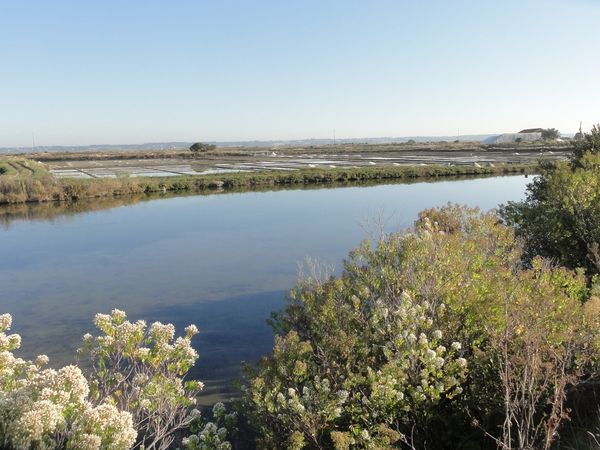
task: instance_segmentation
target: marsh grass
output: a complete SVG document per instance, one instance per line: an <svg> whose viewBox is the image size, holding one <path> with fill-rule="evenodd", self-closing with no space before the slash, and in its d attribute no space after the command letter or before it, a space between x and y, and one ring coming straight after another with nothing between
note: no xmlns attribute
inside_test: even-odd
<svg viewBox="0 0 600 450"><path fill-rule="evenodd" d="M21 158L17 160L0 160L0 167L5 167L6 172L0 174L0 204L54 201L70 201L88 198L114 197L157 192L199 192L212 189L250 189L263 186L277 186L396 180L409 180L419 178L433 178L454 176L534 173L538 166L531 164L510 164L491 167L430 165L426 166L391 166L347 168L310 169L294 171L277 171L247 172L191 176L159 177L128 177L93 179L58 179L51 175L42 164Z"/></svg>

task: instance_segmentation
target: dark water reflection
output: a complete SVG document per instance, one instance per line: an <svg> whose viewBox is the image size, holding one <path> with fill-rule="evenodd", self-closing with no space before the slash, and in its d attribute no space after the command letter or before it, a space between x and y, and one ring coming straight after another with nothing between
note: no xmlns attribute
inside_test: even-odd
<svg viewBox="0 0 600 450"><path fill-rule="evenodd" d="M4 227L0 233L0 311L13 313L15 331L22 334L24 356L46 353L56 365L71 362L82 333L92 330L91 320L95 312L107 312L116 307L125 310L132 319L141 318L175 323L179 330L189 323L196 323L202 331L195 343L201 356L195 375L206 381L210 391L225 389L238 374L240 360L253 361L271 349L272 334L265 322L271 312L284 304L286 291L294 284L299 264L308 256L338 268L347 252L365 238L374 218L385 217L387 232L410 225L420 210L452 201L490 209L503 202L522 198L527 180L523 175L441 182L260 192L232 193L221 195L156 198L142 197L75 205L44 205L37 207L0 208L0 220Z"/></svg>

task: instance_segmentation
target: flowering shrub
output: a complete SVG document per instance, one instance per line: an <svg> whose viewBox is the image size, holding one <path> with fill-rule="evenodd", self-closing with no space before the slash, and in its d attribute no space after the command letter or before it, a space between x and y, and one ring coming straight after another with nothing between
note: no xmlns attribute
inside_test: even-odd
<svg viewBox="0 0 600 450"><path fill-rule="evenodd" d="M465 435L474 448L551 448L569 415L566 402L581 383L598 375L596 365L600 321L592 304L585 303L589 295L582 273L555 267L539 258L532 261L531 268L522 267L522 247L512 228L502 225L495 214L451 205L422 212L411 232L388 235L373 244L368 242L349 254L342 276L324 281L304 280L291 292L286 310L273 316L272 324L276 332L274 351L254 368L248 368L248 383L243 396L245 411L257 434L260 448L322 449L379 448L398 447L440 449L463 448Z"/></svg>
<svg viewBox="0 0 600 450"><path fill-rule="evenodd" d="M7 335L12 323L12 316L3 313L0 317L0 442L3 448L26 449L30 448L47 449L57 448L78 449L129 449L135 442L137 433L133 426L132 415L106 402L91 403L89 395L89 386L79 367L67 366L57 371L52 369L43 369L49 358L40 355L34 363L15 357L12 352L20 347L20 338L17 334Z"/></svg>
<svg viewBox="0 0 600 450"><path fill-rule="evenodd" d="M123 311L115 309L111 314L97 314L94 321L101 334L95 337L89 334L83 336L84 343L78 354L89 358L92 368L89 374L91 397L93 404L111 403L133 415L133 424L140 434L134 448L167 449L173 442L178 431L188 426L192 419L189 412L203 386L201 382L192 380L187 381L183 378L199 356L191 345L191 338L199 332L194 325L186 327L184 336L175 338L175 327L171 324L153 323L148 327L145 321L130 322Z"/></svg>
<svg viewBox="0 0 600 450"><path fill-rule="evenodd" d="M356 271L347 270L341 278L319 283L306 282L291 293L290 304L285 313L276 318L275 325L281 332L276 338L272 356L263 359L256 370L249 368L249 383L244 396L244 404L260 434L261 446L267 448L384 448L409 439L406 433L412 425L425 417L430 405L461 393L461 384L467 374L467 362L461 355L461 344L448 339L436 325L436 321L444 315L445 305L433 305L400 286L384 283L377 267L372 266Z"/></svg>
<svg viewBox="0 0 600 450"><path fill-rule="evenodd" d="M5 333L11 328L12 318L9 314L0 315L0 447L16 449L53 449L57 448L90 450L143 448L150 449L167 449L173 442L178 432L194 422L195 413L189 413L203 384L197 381L185 381L184 377L199 356L191 346L191 339L199 331L192 325L186 328L184 336L175 338L174 325L155 322L149 328L144 321L128 322L124 312L114 309L110 315L96 314L95 324L102 334L96 337L85 334L79 354L90 358L90 368L86 376L78 366L69 365L58 370L42 368L48 363L48 358L42 354L33 362L14 357L13 351L20 348L20 335ZM219 420L230 417L217 408L215 418ZM212 428L208 426L200 435L211 436ZM219 446L201 448L225 449L226 442Z"/></svg>
<svg viewBox="0 0 600 450"><path fill-rule="evenodd" d="M187 437L183 438L182 442L184 450L231 450L232 446L227 439L233 436L237 430L237 415L235 412L227 413L225 406L221 403L216 403L213 408L213 420L207 423L203 421L199 410L193 410L191 415L192 419L189 428L194 434Z"/></svg>

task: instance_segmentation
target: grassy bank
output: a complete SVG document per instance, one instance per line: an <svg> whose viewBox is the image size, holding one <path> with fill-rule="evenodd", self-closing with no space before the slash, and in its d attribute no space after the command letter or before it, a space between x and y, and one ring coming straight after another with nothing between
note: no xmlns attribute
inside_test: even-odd
<svg viewBox="0 0 600 450"><path fill-rule="evenodd" d="M46 171L43 165L24 159L0 159L0 182L0 204L10 204L30 202L61 201L69 201L87 198L102 198L154 192L199 192L209 189L248 188L276 185L297 185L323 183L395 180L470 175L483 175L525 173L534 173L538 166L529 164L513 164L484 167L470 166L444 166L438 165L416 166L391 166L347 168L312 169L293 171L274 171L219 174L198 176L152 177L89 179L58 179Z"/></svg>

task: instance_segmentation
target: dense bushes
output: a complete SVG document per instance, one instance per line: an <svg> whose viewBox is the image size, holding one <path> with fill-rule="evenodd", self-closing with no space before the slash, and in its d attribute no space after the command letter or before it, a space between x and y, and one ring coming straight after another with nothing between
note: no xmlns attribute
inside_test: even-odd
<svg viewBox="0 0 600 450"><path fill-rule="evenodd" d="M423 211L411 232L385 236L373 245L366 243L350 254L341 277L324 280L307 279L291 292L287 308L272 318L276 339L273 353L248 371L248 383L242 403L261 448L391 448L466 449L497 448L537 449L594 447L597 443L590 420L599 406L593 395L600 353L600 288L594 275L600 273L600 129L596 127L577 144L571 162L544 165L542 175L530 184L526 201L505 206L500 212L507 226L494 214L453 206Z"/></svg>
<svg viewBox="0 0 600 450"><path fill-rule="evenodd" d="M564 402L581 381L592 375L598 322L587 320L584 311L587 292L583 276L535 258L530 269L521 268L521 246L512 229L498 223L496 215L450 206L443 209L424 211L411 234L388 235L372 246L367 243L350 254L341 277L321 281L308 279L293 290L286 310L274 316L273 323L277 336L273 353L248 372L248 386L244 394L243 408L257 432L259 448L386 448L407 446L417 448L549 448L568 415Z"/></svg>
<svg viewBox="0 0 600 450"><path fill-rule="evenodd" d="M584 136L583 140L576 142L574 155L570 163L548 164L544 166L541 176L528 186L527 197L524 202L510 202L502 208L501 215L508 224L514 225L519 236L524 237L526 244L525 256L529 261L536 255L541 255L555 260L561 264L571 268L582 267L587 270L589 277L600 272L600 129L595 126L591 133Z"/></svg>

